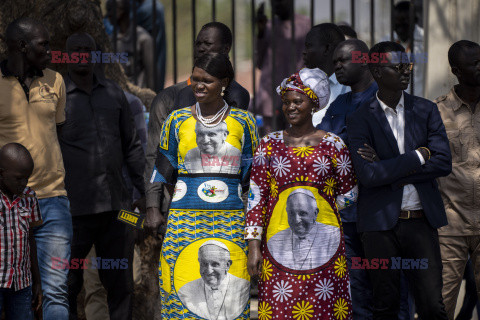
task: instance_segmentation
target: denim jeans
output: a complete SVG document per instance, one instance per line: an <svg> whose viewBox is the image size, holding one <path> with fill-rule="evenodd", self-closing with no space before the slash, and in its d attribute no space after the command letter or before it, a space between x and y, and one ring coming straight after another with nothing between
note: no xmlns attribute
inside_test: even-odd
<svg viewBox="0 0 480 320"><path fill-rule="evenodd" d="M37 248L37 253L43 293L43 320L67 320L69 316L68 291L67 283L68 269L58 268L52 268L52 258L66 259L62 261L69 261L71 249L72 229L72 220L69 208L69 202L66 196L58 196L49 198L39 199L39 203L43 224L34 228L34 232Z"/></svg>
<svg viewBox="0 0 480 320"><path fill-rule="evenodd" d="M17 291L11 288L0 288L0 315L4 309L5 311L6 320L14 320L18 319L27 320L33 320L32 301L32 290L31 285L27 287Z"/></svg>

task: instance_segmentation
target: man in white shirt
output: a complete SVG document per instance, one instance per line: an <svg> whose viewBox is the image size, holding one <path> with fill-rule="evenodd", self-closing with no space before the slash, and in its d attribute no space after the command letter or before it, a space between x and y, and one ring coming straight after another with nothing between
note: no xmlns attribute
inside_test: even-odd
<svg viewBox="0 0 480 320"><path fill-rule="evenodd" d="M228 247L222 242L215 240L208 240L200 246L198 253L198 260L200 264L200 270L201 278L190 282L182 286L178 291L178 295L183 304L192 312L200 317L212 320L232 320L237 318L243 311L249 299L250 281L237 277L228 272L232 264Z"/></svg>
<svg viewBox="0 0 480 320"><path fill-rule="evenodd" d="M286 209L288 216L288 223L290 228L278 232L268 240L267 246L273 258L278 262L289 269L300 270L310 270L318 267L328 262L332 256L336 253L340 243L340 229L335 226L323 224L316 221L319 211L315 197L311 190L301 188L295 190L288 196L286 204Z"/></svg>
<svg viewBox="0 0 480 320"><path fill-rule="evenodd" d="M351 91L350 87L340 84L337 80L334 72L333 57L334 52L339 43L345 41L345 37L340 28L336 25L332 23L323 23L313 27L306 36L305 47L303 54L305 66L308 68L319 68L329 76L330 92L330 97L327 106L313 115L312 120L314 126L320 124L323 117L330 104L341 94Z"/></svg>
<svg viewBox="0 0 480 320"><path fill-rule="evenodd" d="M446 225L447 221L442 199L435 178L451 173L451 156L448 139L437 106L430 101L404 92L408 85L412 65L408 63L395 63L393 53L406 51L400 44L393 42L381 42L372 47L368 54L386 54L387 61L368 65L379 88L375 98L361 106L347 118L347 130L350 152L359 183L359 196L357 206L357 231L362 233L362 240L366 259L402 259L400 268L391 262L387 269L369 269L373 292L373 319L397 319L400 307L400 274L402 270L413 287L417 312L421 319L447 320L442 297L442 265L437 228ZM427 259L429 266L421 268L418 263L422 259Z"/></svg>

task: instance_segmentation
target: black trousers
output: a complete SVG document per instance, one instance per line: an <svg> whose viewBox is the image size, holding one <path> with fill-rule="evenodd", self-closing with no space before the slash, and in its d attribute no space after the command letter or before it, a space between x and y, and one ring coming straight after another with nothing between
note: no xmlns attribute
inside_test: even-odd
<svg viewBox="0 0 480 320"><path fill-rule="evenodd" d="M425 217L417 219L400 219L393 229L386 231L363 232L362 239L366 259L372 259L376 258L383 259L388 259L388 268L384 269L380 268L369 270L373 291L373 320L397 320L400 306L400 274L402 270L412 285L417 313L422 320L448 320L445 310L442 297L442 265L437 230L431 227ZM422 261L420 264L411 261Z"/></svg>
<svg viewBox="0 0 480 320"><path fill-rule="evenodd" d="M118 212L114 211L99 214L95 214L73 217L73 235L71 253L72 266L74 259L85 259L94 244L96 249L97 259L96 263L100 279L107 292L107 300L111 320L132 320L133 284L133 274L132 269L134 242L133 228L117 220ZM77 320L77 297L83 286L83 270L79 268L69 269L68 280L68 295L71 320Z"/></svg>

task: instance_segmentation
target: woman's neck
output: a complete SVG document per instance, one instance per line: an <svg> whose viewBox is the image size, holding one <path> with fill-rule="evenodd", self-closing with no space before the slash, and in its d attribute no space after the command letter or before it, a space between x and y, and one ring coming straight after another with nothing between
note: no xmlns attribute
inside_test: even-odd
<svg viewBox="0 0 480 320"><path fill-rule="evenodd" d="M202 116L206 117L214 115L225 105L225 103L223 99L218 99L214 101L207 103L199 103L199 106L202 113Z"/></svg>
<svg viewBox="0 0 480 320"><path fill-rule="evenodd" d="M305 136L311 134L316 131L316 130L312 123L310 122L302 125L296 126L292 126L288 128L285 130L291 137L296 138L304 137Z"/></svg>

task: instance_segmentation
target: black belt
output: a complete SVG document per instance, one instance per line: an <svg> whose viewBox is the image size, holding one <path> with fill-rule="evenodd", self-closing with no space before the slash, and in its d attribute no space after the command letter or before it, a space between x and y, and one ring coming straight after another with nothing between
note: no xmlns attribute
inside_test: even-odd
<svg viewBox="0 0 480 320"><path fill-rule="evenodd" d="M399 219L403 219L420 218L424 217L424 213L423 210L409 210L407 211L400 211Z"/></svg>

